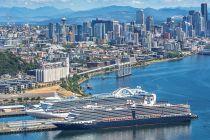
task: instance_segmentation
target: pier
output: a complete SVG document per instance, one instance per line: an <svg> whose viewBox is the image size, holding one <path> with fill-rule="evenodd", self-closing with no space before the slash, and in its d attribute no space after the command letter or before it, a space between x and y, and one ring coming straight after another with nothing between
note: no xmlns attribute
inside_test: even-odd
<svg viewBox="0 0 210 140"><path fill-rule="evenodd" d="M5 106L0 106L0 118L5 117L19 116L23 116L26 115L25 108L25 106L23 105L9 105Z"/></svg>
<svg viewBox="0 0 210 140"><path fill-rule="evenodd" d="M118 67L117 74L118 79L119 78L131 75L132 74L131 69L131 63L127 62L129 63L122 63L118 61L117 66Z"/></svg>
<svg viewBox="0 0 210 140"><path fill-rule="evenodd" d="M90 70L79 73L76 75L83 75L92 73L101 71L106 69L109 68L119 69L119 64L113 64L111 65L105 66L96 68L94 69L90 69ZM130 62L126 62L124 63L120 63L120 66L129 65L131 67L132 64L134 64Z"/></svg>
<svg viewBox="0 0 210 140"><path fill-rule="evenodd" d="M20 133L29 132L44 131L55 130L57 129L55 125L53 125L53 122L57 121L55 120L29 120L27 121L20 121L4 123L0 123L0 136L1 134L5 134Z"/></svg>
<svg viewBox="0 0 210 140"><path fill-rule="evenodd" d="M23 116L27 115L25 111L21 111L17 112L0 112L0 118L7 117L19 116Z"/></svg>

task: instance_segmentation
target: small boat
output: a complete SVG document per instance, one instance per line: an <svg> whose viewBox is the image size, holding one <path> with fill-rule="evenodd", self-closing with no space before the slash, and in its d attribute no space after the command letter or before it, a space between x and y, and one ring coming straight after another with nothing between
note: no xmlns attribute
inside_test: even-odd
<svg viewBox="0 0 210 140"><path fill-rule="evenodd" d="M87 83L86 86L87 89L93 89L93 88L91 84Z"/></svg>

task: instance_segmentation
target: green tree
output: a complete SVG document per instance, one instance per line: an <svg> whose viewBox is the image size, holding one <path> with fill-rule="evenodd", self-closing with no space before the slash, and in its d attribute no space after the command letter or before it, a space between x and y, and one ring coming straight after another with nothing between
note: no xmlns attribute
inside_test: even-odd
<svg viewBox="0 0 210 140"><path fill-rule="evenodd" d="M0 52L0 75L7 74L15 75L16 74L19 72L28 72L26 71L31 70L37 68L37 63L27 63L23 60L20 57L16 56L10 52L8 51L4 52Z"/></svg>

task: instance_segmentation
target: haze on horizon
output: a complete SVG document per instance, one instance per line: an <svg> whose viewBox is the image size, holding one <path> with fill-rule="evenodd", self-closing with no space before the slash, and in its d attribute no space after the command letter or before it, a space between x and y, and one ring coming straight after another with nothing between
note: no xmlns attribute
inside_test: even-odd
<svg viewBox="0 0 210 140"><path fill-rule="evenodd" d="M149 7L154 8L173 7L199 7L201 3L205 2L210 4L210 0L0 0L0 3L1 7L17 7L36 8L46 6L50 6L55 7L60 9L69 8L75 11L84 10L95 8L98 8L113 5L126 6L130 6L134 7L143 8Z"/></svg>

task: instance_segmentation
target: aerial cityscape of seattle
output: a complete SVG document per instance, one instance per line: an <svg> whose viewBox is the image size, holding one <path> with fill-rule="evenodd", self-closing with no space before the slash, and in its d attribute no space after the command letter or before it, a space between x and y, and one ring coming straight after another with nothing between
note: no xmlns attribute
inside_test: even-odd
<svg viewBox="0 0 210 140"><path fill-rule="evenodd" d="M134 140L210 140L210 34L210 0L99 0L0 0L0 140Z"/></svg>

